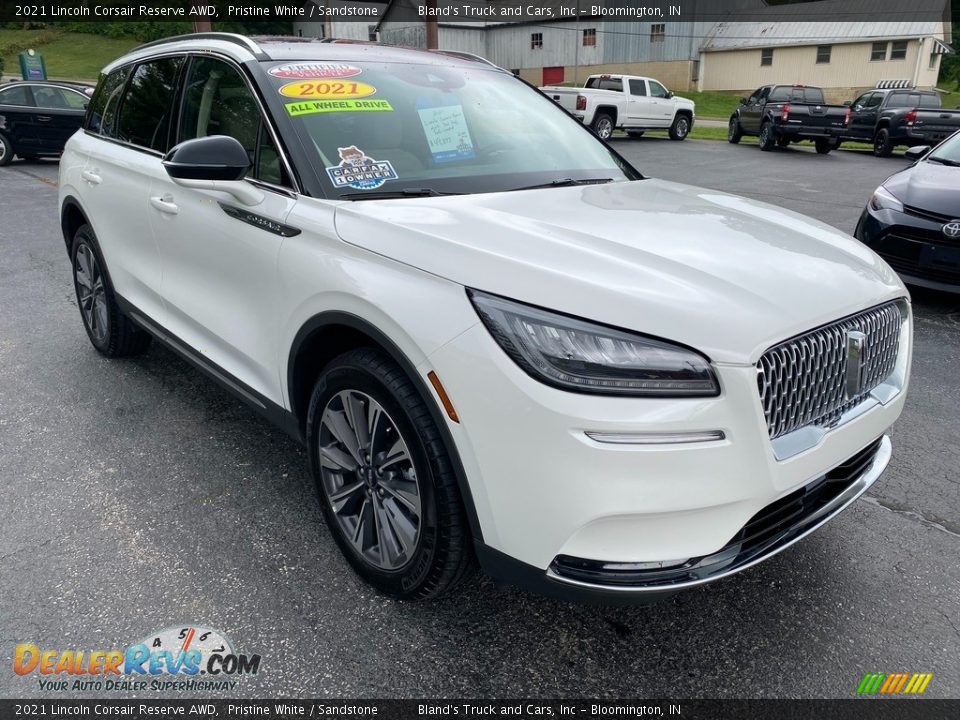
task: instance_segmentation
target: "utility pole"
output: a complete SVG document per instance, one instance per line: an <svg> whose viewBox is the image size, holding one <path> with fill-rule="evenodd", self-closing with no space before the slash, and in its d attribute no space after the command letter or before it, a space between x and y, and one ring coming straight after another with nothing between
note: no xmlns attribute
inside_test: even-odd
<svg viewBox="0 0 960 720"><path fill-rule="evenodd" d="M201 20L194 20L193 24L194 32L200 33L201 32L210 32L212 29L212 25L210 19L205 19ZM202 0L191 0L191 6L196 12L207 4L200 1Z"/></svg>
<svg viewBox="0 0 960 720"><path fill-rule="evenodd" d="M425 23L426 49L438 49L438 28L436 16L437 4L437 0L426 0L426 6L428 14Z"/></svg>

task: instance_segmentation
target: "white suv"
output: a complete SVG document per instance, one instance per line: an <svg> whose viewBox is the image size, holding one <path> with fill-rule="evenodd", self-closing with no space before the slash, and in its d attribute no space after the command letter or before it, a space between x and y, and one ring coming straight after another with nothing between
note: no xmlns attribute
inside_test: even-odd
<svg viewBox="0 0 960 720"><path fill-rule="evenodd" d="M473 56L374 46L205 34L145 45L105 68L83 129L69 141L60 164L60 213L83 322L95 349L111 357L141 352L156 337L306 444L323 511L335 539L357 572L380 590L405 599L439 596L480 563L491 575L553 595L648 600L732 574L775 554L837 514L876 480L891 458L886 432L903 408L911 351L911 318L906 289L883 260L845 234L787 210L718 192L646 178L541 93Z"/></svg>

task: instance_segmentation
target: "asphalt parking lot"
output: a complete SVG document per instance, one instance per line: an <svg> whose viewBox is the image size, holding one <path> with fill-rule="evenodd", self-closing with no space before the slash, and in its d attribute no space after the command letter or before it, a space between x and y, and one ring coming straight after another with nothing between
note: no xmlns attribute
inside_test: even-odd
<svg viewBox="0 0 960 720"><path fill-rule="evenodd" d="M342 559L318 511L304 455L294 443L158 345L136 360L106 361L94 352L81 328L56 212L56 163L16 163L0 172L0 552L0 697L91 697L82 691L54 695L40 691L35 677L17 677L11 670L14 644L30 641L46 648L113 649L170 626L200 624L223 631L241 651L263 656L260 674L238 680L235 697L851 697L864 672L933 672L927 697L960 697L960 296L915 292L915 357L908 407L893 431L894 457L889 469L864 498L819 532L768 562L707 588L690 591L653 607L601 608L564 604L495 585L480 575L457 596L432 604L405 604L380 597L360 582ZM613 141L618 150L649 175L732 191L808 213L850 233L874 186L907 162L844 151L821 156L804 147L762 155L757 147L704 141L673 142L650 138Z"/></svg>

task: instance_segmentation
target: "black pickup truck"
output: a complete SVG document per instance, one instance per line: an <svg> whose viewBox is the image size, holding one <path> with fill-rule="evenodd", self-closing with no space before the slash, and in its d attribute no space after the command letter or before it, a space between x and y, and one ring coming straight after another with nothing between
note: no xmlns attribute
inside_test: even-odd
<svg viewBox="0 0 960 720"><path fill-rule="evenodd" d="M851 115L850 122L844 134L845 139L873 142L875 156L889 157L896 146L936 145L960 128L960 109L952 110L942 109L940 97L936 92L913 89L876 89L864 93L851 103Z"/></svg>
<svg viewBox="0 0 960 720"><path fill-rule="evenodd" d="M744 135L759 136L761 150L767 151L801 140L814 140L817 153L826 154L838 145L850 114L850 109L844 106L826 104L822 89L818 87L798 85L766 85L759 88L748 98L743 98L740 105L730 118L728 128L728 142L737 144Z"/></svg>

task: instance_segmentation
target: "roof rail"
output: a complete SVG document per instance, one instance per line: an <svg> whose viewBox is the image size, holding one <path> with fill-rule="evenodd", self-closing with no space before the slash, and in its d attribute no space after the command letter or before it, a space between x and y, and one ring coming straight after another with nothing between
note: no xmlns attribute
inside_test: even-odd
<svg viewBox="0 0 960 720"><path fill-rule="evenodd" d="M473 61L478 61L496 68L501 69L488 59L476 54L463 51L436 49L430 49L429 52L447 55Z"/></svg>
<svg viewBox="0 0 960 720"><path fill-rule="evenodd" d="M136 49L155 47L170 43L188 40L216 40L233 43L241 46L253 53L258 60L267 60L271 59L256 42L245 36L233 33L217 32L202 32L177 35L164 38L138 46Z"/></svg>

